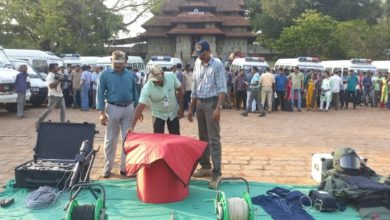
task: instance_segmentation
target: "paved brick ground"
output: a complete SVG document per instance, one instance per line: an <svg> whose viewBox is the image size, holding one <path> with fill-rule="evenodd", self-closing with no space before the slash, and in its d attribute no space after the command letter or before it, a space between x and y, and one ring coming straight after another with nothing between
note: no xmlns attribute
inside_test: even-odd
<svg viewBox="0 0 390 220"><path fill-rule="evenodd" d="M381 174L390 175L390 167L390 111L378 109L360 108L356 110L331 111L327 113L315 112L290 113L286 112L274 112L261 119L255 114L251 114L247 117L240 116L236 110L223 110L222 121L223 165L223 176L242 176L250 180L282 183L303 184L313 184L310 175L311 154L316 153L327 153L340 146L350 146L356 148L360 154L368 158L368 165ZM36 141L36 133L34 127L34 121L43 112L44 108L31 108L26 113L26 119L18 120L13 114L0 110L0 185L4 184L14 176L14 167L32 158L34 148ZM103 148L104 127L98 124L98 116L96 111L82 112L78 110L68 109L67 114L67 120L74 122L81 122L86 121L96 123L100 133L95 137L95 148L99 145ZM196 122L190 123L186 120L181 120L182 135L197 137L197 127ZM101 150L95 163L92 175L92 179L98 179L103 165L103 150ZM150 112L145 111L145 121L137 126L136 131L148 132L152 131ZM59 113L57 109L48 118L54 121L59 121ZM122 178L116 174L111 178ZM113 171L118 174L118 168Z"/></svg>

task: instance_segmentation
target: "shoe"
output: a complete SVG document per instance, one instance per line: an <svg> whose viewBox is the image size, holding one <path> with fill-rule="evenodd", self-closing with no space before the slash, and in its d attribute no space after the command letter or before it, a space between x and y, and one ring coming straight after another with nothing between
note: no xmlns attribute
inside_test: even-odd
<svg viewBox="0 0 390 220"><path fill-rule="evenodd" d="M259 117L263 117L267 114L265 113L263 113L258 116Z"/></svg>
<svg viewBox="0 0 390 220"><path fill-rule="evenodd" d="M208 187L210 189L217 189L218 183L221 178L221 176L213 176L212 180L209 182Z"/></svg>
<svg viewBox="0 0 390 220"><path fill-rule="evenodd" d="M127 176L126 171L122 171L121 169L120 174L122 176Z"/></svg>
<svg viewBox="0 0 390 220"><path fill-rule="evenodd" d="M212 172L211 169L206 169L202 168L194 172L192 176L195 177L203 177L212 176Z"/></svg>
<svg viewBox="0 0 390 220"><path fill-rule="evenodd" d="M101 177L104 178L108 178L112 175L111 174L110 172L106 172L102 173Z"/></svg>
<svg viewBox="0 0 390 220"><path fill-rule="evenodd" d="M17 116L17 119L21 119L19 120L23 119L23 116Z"/></svg>
<svg viewBox="0 0 390 220"><path fill-rule="evenodd" d="M249 115L245 112L240 113L241 116L247 116Z"/></svg>
<svg viewBox="0 0 390 220"><path fill-rule="evenodd" d="M301 112L301 109L298 109L298 112Z"/></svg>

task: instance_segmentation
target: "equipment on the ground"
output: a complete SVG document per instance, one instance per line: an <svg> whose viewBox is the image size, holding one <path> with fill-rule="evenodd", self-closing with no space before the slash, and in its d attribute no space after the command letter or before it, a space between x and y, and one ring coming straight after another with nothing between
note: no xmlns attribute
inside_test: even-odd
<svg viewBox="0 0 390 220"><path fill-rule="evenodd" d="M64 211L67 211L67 215L66 220L108 220L108 216L106 214L106 197L105 190L103 186L98 184L84 183L80 183L82 184L77 184L72 187L70 193L70 200ZM90 191L90 192L97 201L93 204L88 204L80 205L76 199L80 192L85 189ZM97 194L100 193L100 196Z"/></svg>
<svg viewBox="0 0 390 220"><path fill-rule="evenodd" d="M321 183L324 179L324 173L329 170L333 168L333 155L330 153L317 153L312 155L312 159L311 174L312 177L316 182ZM360 157L360 162L365 165L367 164L367 159L363 157Z"/></svg>
<svg viewBox="0 0 390 220"><path fill-rule="evenodd" d="M4 199L0 200L0 207L5 208L13 204L14 203L14 199L12 198L10 199Z"/></svg>
<svg viewBox="0 0 390 220"><path fill-rule="evenodd" d="M340 210L340 207L337 201L332 195L325 191L317 190L312 190L309 192L309 196L312 202L313 207L318 211L323 212L331 212Z"/></svg>
<svg viewBox="0 0 390 220"><path fill-rule="evenodd" d="M215 209L218 220L254 220L254 211L253 206L249 192L249 184L246 179L242 178L221 178L217 184L217 193L215 203ZM247 189L243 194L242 198L236 197L228 198L224 192L220 188L220 184L224 181L233 181L239 180L243 181L246 185Z"/></svg>
<svg viewBox="0 0 390 220"><path fill-rule="evenodd" d="M95 124L85 123L64 123L44 122L39 125L36 145L34 149L34 154L33 159L20 165L15 168L15 187L38 188L41 186L47 186L56 187L62 190L72 186L79 181L88 180L90 171L96 151L92 149L94 137L96 133L95 128ZM89 141L87 145L81 145L85 140ZM72 177L72 183L70 183Z"/></svg>
<svg viewBox="0 0 390 220"><path fill-rule="evenodd" d="M57 199L60 193L56 188L47 186L42 186L35 190L30 193L29 194L26 199L26 206L27 208L36 209L41 209L46 208L53 204Z"/></svg>

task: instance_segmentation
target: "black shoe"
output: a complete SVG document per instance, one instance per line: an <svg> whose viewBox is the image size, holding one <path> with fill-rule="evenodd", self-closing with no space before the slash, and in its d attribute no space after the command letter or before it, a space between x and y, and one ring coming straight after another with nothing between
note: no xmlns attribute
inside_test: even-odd
<svg viewBox="0 0 390 220"><path fill-rule="evenodd" d="M120 171L120 175L125 176L127 176L126 171Z"/></svg>
<svg viewBox="0 0 390 220"><path fill-rule="evenodd" d="M263 117L267 114L265 113L263 113L258 116L259 117Z"/></svg>
<svg viewBox="0 0 390 220"><path fill-rule="evenodd" d="M298 109L298 112L301 112L301 109Z"/></svg>
<svg viewBox="0 0 390 220"><path fill-rule="evenodd" d="M102 174L101 177L104 178L108 178L112 175L110 174L112 173L106 172Z"/></svg>
<svg viewBox="0 0 390 220"><path fill-rule="evenodd" d="M241 113L239 114L243 116L247 116L249 115L245 112L241 112L243 113Z"/></svg>

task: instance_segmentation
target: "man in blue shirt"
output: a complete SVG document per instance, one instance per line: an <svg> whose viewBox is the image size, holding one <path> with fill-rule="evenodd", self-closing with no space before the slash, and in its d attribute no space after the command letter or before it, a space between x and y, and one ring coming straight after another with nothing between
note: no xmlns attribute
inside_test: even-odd
<svg viewBox="0 0 390 220"><path fill-rule="evenodd" d="M252 102L255 100L261 114L259 115L261 116L265 116L265 111L263 106L261 102L260 101L259 92L260 94L260 85L259 83L260 79L260 75L257 67L252 67L251 73L252 71L253 75L249 84L247 84L249 87L249 92L250 96L249 101L247 107L244 112L241 113L242 116L248 116L248 114L251 110L252 106Z"/></svg>
<svg viewBox="0 0 390 220"><path fill-rule="evenodd" d="M356 109L356 87L358 83L358 79L356 75L353 71L354 70L350 70L346 80L347 81L346 96L346 109L348 109L348 104L351 100L353 104L353 108ZM352 100L349 99L353 98L352 99Z"/></svg>
<svg viewBox="0 0 390 220"><path fill-rule="evenodd" d="M288 80L282 68L279 68L278 72L275 78L275 88L277 96L277 102L276 110L278 109L278 105L282 106L281 107L281 110L286 110L285 102L285 98L286 94Z"/></svg>
<svg viewBox="0 0 390 220"><path fill-rule="evenodd" d="M188 119L191 123L193 120L193 114L192 109L194 109L196 104L196 115L198 123L198 130L200 140L208 142L208 145L200 160L201 169L194 173L193 177L202 177L212 175L212 179L209 183L209 188L213 189L217 189L217 184L222 175L221 170L221 152L220 129L220 124L219 126L221 111L227 91L227 86L226 75L224 67L220 60L212 57L209 43L203 40L197 43L195 47L198 58L195 62L193 74L193 82L191 98L191 106L188 113ZM210 155L213 163L213 169L211 173Z"/></svg>
<svg viewBox="0 0 390 220"><path fill-rule="evenodd" d="M17 74L15 81L15 89L17 93L17 118L22 119L24 116L23 112L24 110L26 99L26 92L28 88L28 81L27 66L23 64L19 68L20 72L21 73Z"/></svg>
<svg viewBox="0 0 390 220"><path fill-rule="evenodd" d="M106 126L105 141L105 162L102 174L103 179L110 177L114 162L116 153L119 131L121 131L122 140L124 140L126 135L126 131L130 128L130 124L132 120L134 109L134 105L137 105L138 101L138 96L135 83L136 83L134 75L129 70L125 69L127 58L125 53L121 51L114 51L112 54L112 68L108 68L102 72L99 78L97 88L96 108L99 110L99 118L102 125ZM125 176L125 155L122 150L121 161L120 174Z"/></svg>
<svg viewBox="0 0 390 220"><path fill-rule="evenodd" d="M92 80L92 74L90 71L90 67L86 65L82 67L83 73L82 71L81 82L81 94L82 92L81 99L81 110L84 111L88 111L89 109L89 97L90 87Z"/></svg>

